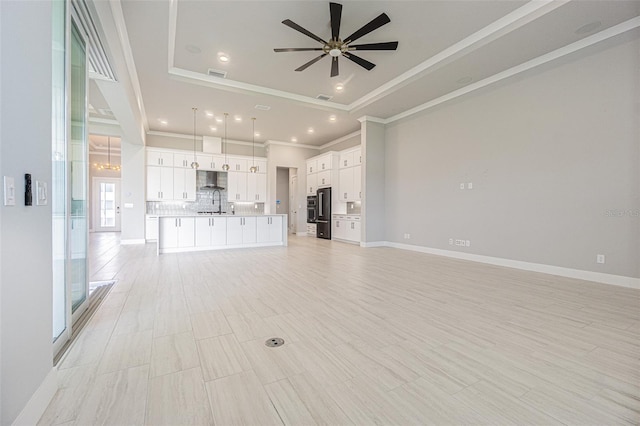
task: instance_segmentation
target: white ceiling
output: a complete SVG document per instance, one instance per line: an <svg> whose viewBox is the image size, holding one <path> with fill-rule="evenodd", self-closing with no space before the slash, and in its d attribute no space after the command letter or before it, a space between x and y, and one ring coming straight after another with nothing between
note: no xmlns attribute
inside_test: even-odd
<svg viewBox="0 0 640 426"><path fill-rule="evenodd" d="M193 134L193 107L198 107L197 134L223 136L223 126L206 116L205 111L220 117L223 112L243 117L241 124L229 119L228 138L238 140L252 140L251 117L256 117L257 143L269 140L288 141L297 136L298 143L318 146L360 129L358 118L365 115L386 119L614 26L640 15L640 1L596 1L576 0L568 2L482 1L343 1L341 36L346 36L385 11L392 22L361 38L358 43L399 41L398 51L358 52L360 56L378 65L370 72L344 58L340 58L340 76L330 78L330 59L326 57L302 72L294 72L296 68L319 54L315 52L274 53L275 47L320 47L319 43L282 24L287 18L325 39L330 38L328 1L216 1L158 0L152 1L120 0L139 82L149 131ZM227 71L226 80L207 76L208 68ZM227 64L217 60L221 51L232 59ZM314 99L319 94L334 96L329 102ZM270 111L260 111L254 108L257 104L271 106ZM345 85L343 93L335 92L337 82ZM594 22L592 31L578 30ZM99 99L93 107L106 109Z"/></svg>

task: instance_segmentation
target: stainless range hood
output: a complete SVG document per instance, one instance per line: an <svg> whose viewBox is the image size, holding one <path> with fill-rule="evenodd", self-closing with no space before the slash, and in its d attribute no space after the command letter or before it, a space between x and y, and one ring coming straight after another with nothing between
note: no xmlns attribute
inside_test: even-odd
<svg viewBox="0 0 640 426"><path fill-rule="evenodd" d="M224 190L225 188L218 185L218 176L219 172L213 171L197 171L198 175L205 174L205 185L198 188L201 190ZM200 181L202 179L197 179Z"/></svg>

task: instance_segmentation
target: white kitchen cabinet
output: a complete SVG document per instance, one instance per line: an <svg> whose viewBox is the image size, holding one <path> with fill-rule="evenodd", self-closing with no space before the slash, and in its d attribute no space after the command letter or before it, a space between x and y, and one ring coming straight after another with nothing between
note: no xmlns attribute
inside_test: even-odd
<svg viewBox="0 0 640 426"><path fill-rule="evenodd" d="M311 174L307 175L307 195L316 195L317 190L318 186L317 183L317 179L318 173L313 173L315 174Z"/></svg>
<svg viewBox="0 0 640 426"><path fill-rule="evenodd" d="M147 201L160 201L173 200L174 196L173 189L174 182L173 167L149 166L147 168Z"/></svg>
<svg viewBox="0 0 640 426"><path fill-rule="evenodd" d="M340 168L352 167L354 164L354 153L355 152L352 151L348 152L341 152L340 155Z"/></svg>
<svg viewBox="0 0 640 426"><path fill-rule="evenodd" d="M331 179L331 170L324 170L326 171L321 171L317 173L317 187L320 188L326 187L330 187L332 182Z"/></svg>
<svg viewBox="0 0 640 426"><path fill-rule="evenodd" d="M158 216L147 215L145 219L145 241L156 241L158 237Z"/></svg>
<svg viewBox="0 0 640 426"><path fill-rule="evenodd" d="M359 148L353 152L354 160L353 164L356 166L362 164L362 152L361 148Z"/></svg>
<svg viewBox="0 0 640 426"><path fill-rule="evenodd" d="M257 227L256 238L258 243L266 243L277 242L282 240L283 225L281 216L262 216L257 218Z"/></svg>
<svg viewBox="0 0 640 426"><path fill-rule="evenodd" d="M315 237L317 234L317 224L313 223L307 223L307 235Z"/></svg>
<svg viewBox="0 0 640 426"><path fill-rule="evenodd" d="M227 244L227 217L212 217L199 217L195 218L195 247L210 247L223 246Z"/></svg>
<svg viewBox="0 0 640 426"><path fill-rule="evenodd" d="M193 247L195 243L195 218L191 217L178 218L176 217L159 217L159 235L160 249Z"/></svg>
<svg viewBox="0 0 640 426"><path fill-rule="evenodd" d="M317 164L318 172L319 172L332 169L332 161L333 155L331 154L326 154L321 156L317 157Z"/></svg>
<svg viewBox="0 0 640 426"><path fill-rule="evenodd" d="M247 173L241 172L233 172L228 172L227 190L228 200L229 202L240 201L244 201L248 199L247 192L247 182L248 178Z"/></svg>
<svg viewBox="0 0 640 426"><path fill-rule="evenodd" d="M358 165L353 168L353 192L355 201L360 201L362 198L362 177L361 173L362 173L361 167L362 166Z"/></svg>
<svg viewBox="0 0 640 426"><path fill-rule="evenodd" d="M256 170L257 168L256 173L261 173L266 174L267 172L267 162L268 161L251 158L247 159L248 168L249 168L255 164Z"/></svg>
<svg viewBox="0 0 640 426"><path fill-rule="evenodd" d="M173 194L175 200L188 201L196 201L196 169L187 168L173 168Z"/></svg>
<svg viewBox="0 0 640 426"><path fill-rule="evenodd" d="M248 163L247 159L243 158L232 157L228 157L228 162L230 167L229 170L231 172L248 172Z"/></svg>
<svg viewBox="0 0 640 426"><path fill-rule="evenodd" d="M334 217L332 221L332 239L345 239L346 235L346 222L343 216Z"/></svg>
<svg viewBox="0 0 640 426"><path fill-rule="evenodd" d="M356 242L360 242L361 237L360 234L361 226L359 218L356 220L353 218L347 217L347 220L344 222L345 226L345 240Z"/></svg>
<svg viewBox="0 0 640 426"><path fill-rule="evenodd" d="M262 202L266 202L267 191L266 178L266 173L247 173L247 197L246 201Z"/></svg>
<svg viewBox="0 0 640 426"><path fill-rule="evenodd" d="M256 229L257 217L227 217L227 245L235 245L255 243L256 241Z"/></svg>
<svg viewBox="0 0 640 426"><path fill-rule="evenodd" d="M187 153L174 153L173 156L173 167L178 168L190 168L194 158L194 156Z"/></svg>
<svg viewBox="0 0 640 426"><path fill-rule="evenodd" d="M339 200L344 202L351 201L357 201L361 200L361 166L356 166L354 167L340 169L339 176Z"/></svg>
<svg viewBox="0 0 640 426"><path fill-rule="evenodd" d="M332 239L337 239L354 242L360 242L361 236L360 237L361 231L360 216L333 215L332 226Z"/></svg>
<svg viewBox="0 0 640 426"><path fill-rule="evenodd" d="M224 156L219 155L203 154L197 154L196 157L200 170L217 171L223 171L222 166L224 163Z"/></svg>
<svg viewBox="0 0 640 426"><path fill-rule="evenodd" d="M173 153L164 151L147 150L147 166L152 166L173 167Z"/></svg>
<svg viewBox="0 0 640 426"><path fill-rule="evenodd" d="M307 170L307 174L317 173L318 169L318 163L317 159L310 159L312 160L307 160L306 165Z"/></svg>

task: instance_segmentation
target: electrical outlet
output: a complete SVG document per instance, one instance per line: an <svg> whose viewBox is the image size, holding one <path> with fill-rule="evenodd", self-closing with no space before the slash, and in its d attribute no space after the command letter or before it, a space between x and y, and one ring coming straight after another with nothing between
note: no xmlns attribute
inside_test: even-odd
<svg viewBox="0 0 640 426"><path fill-rule="evenodd" d="M470 183L467 183L467 189L473 189L473 185L472 182L468 182Z"/></svg>
<svg viewBox="0 0 640 426"><path fill-rule="evenodd" d="M597 254L597 256L596 260L598 264L605 264L605 255L601 254Z"/></svg>
<svg viewBox="0 0 640 426"><path fill-rule="evenodd" d="M466 240L466 245L465 243L466 247L470 247L470 240Z"/></svg>
<svg viewBox="0 0 640 426"><path fill-rule="evenodd" d="M410 234L405 234L408 236L405 238L410 239L411 238Z"/></svg>
<svg viewBox="0 0 640 426"><path fill-rule="evenodd" d="M454 241L453 239L449 239L449 245L453 245Z"/></svg>
<svg viewBox="0 0 640 426"><path fill-rule="evenodd" d="M460 183L460 189L463 190L465 189L465 185L464 183Z"/></svg>

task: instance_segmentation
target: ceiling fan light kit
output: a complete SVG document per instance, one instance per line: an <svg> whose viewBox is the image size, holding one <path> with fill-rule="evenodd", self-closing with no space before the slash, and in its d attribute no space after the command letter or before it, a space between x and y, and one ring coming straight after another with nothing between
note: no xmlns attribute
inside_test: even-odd
<svg viewBox="0 0 640 426"><path fill-rule="evenodd" d="M282 21L283 24L321 43L323 47L309 48L277 48L273 50L277 52L320 51L323 53L294 70L296 71L302 71L328 55L332 58L331 69L331 77L339 76L339 57L341 56L346 58L368 70L373 69L376 65L350 52L361 50L396 50L398 45L397 41L390 42L374 43L355 45L349 44L390 22L390 19L384 12L349 36L344 39L340 39L339 35L341 22L342 5L337 3L329 3L331 20L331 39L326 41L297 24L289 19Z"/></svg>

